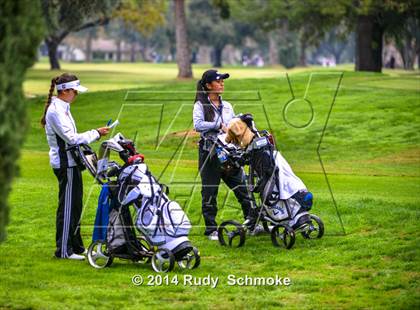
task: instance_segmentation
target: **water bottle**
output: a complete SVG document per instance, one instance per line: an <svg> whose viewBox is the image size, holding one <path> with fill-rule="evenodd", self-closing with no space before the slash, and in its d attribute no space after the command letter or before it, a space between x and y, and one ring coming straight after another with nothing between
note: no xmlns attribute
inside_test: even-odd
<svg viewBox="0 0 420 310"><path fill-rule="evenodd" d="M226 162L228 158L226 153L223 149L222 147L218 146L216 146L216 150L217 156L221 164L225 163Z"/></svg>

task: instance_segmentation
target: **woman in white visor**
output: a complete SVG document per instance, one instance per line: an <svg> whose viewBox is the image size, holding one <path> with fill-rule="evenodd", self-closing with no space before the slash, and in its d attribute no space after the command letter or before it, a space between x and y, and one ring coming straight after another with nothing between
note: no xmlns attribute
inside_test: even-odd
<svg viewBox="0 0 420 310"><path fill-rule="evenodd" d="M64 73L59 76L52 79L47 101L41 123L45 129L48 143L50 148L49 154L50 162L59 184L59 198L58 209L56 215L56 246L55 257L79 260L83 260L85 251L80 233L79 223L82 210L83 188L81 170L76 163L70 151L66 151L69 145L82 144L88 144L99 139L102 136L108 134L110 128L106 127L91 130L78 134L75 122L70 112L70 105L76 98L78 94L87 91L87 88L82 86L76 76L68 73ZM53 96L55 88L57 91L57 96Z"/></svg>

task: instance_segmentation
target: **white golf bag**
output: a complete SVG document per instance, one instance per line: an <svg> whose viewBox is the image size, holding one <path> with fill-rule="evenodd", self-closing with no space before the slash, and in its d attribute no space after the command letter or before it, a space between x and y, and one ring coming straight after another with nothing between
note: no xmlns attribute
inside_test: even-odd
<svg viewBox="0 0 420 310"><path fill-rule="evenodd" d="M161 184L156 180L148 169L147 165L143 161L144 157L136 152L133 142L126 139L120 134L117 135L103 143L100 152L98 163L98 179L102 175L111 173L113 168L116 172L113 174L117 175L117 187L118 191L117 195L118 203L123 206L134 205L137 211L137 216L134 222L136 226L146 238L151 245L170 250L174 255L176 259L181 258L192 246L188 238L188 235L191 228L191 224L187 216L178 203L169 199L165 192L167 187ZM117 152L124 161L125 165L121 167L109 160L109 154L111 150Z"/></svg>
<svg viewBox="0 0 420 310"><path fill-rule="evenodd" d="M136 225L141 232L145 235L152 245L166 248L174 252L174 249L183 243L188 241L188 235L191 228L191 224L187 216L178 203L169 199L164 191L164 186L157 182L148 169L146 163L140 163L128 166L120 173L119 178L120 187L119 198L122 205L134 203L137 208L137 216Z"/></svg>

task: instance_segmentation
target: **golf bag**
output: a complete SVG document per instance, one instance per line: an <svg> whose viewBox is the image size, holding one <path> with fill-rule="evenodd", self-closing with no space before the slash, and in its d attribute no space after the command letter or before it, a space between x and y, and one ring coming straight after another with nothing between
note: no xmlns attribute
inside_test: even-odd
<svg viewBox="0 0 420 310"><path fill-rule="evenodd" d="M292 248L295 242L296 232L300 232L303 237L307 239L321 238L324 233L324 225L321 219L315 215L308 212L312 205L312 193L308 192L305 185L293 172L290 166L280 153L274 150L274 138L266 131L257 131L251 114L232 119L228 126L227 134L224 140L228 144L232 143L238 148L234 153L233 161L240 154L240 160L235 161L241 165L249 165L248 182L249 189L254 193L258 193L262 202L257 206L258 212L254 228L261 222L265 231L270 233L273 245L279 247ZM246 229L253 219L247 219L242 225L234 220L224 221L218 228L218 238L221 245L241 247L245 243ZM231 156L227 148L222 149L227 157Z"/></svg>
<svg viewBox="0 0 420 310"><path fill-rule="evenodd" d="M119 210L120 214L119 218L128 220L129 213L125 216L124 214L130 205L134 205L136 212L136 219L134 223L147 240L149 244L158 248L164 248L171 251L177 260L193 249L188 237L191 226L189 219L178 203L169 199L167 195L167 187L156 180L144 162L144 156L137 152L132 141L125 139L121 134L117 134L115 137L103 143L99 157L97 174L100 179L102 174L108 176L113 174L117 176L115 191L116 200L113 204L120 207L114 209ZM116 151L125 164L121 167L115 167L109 160L109 150ZM114 229L115 244L118 245L119 235ZM110 226L114 217L117 222L117 216L113 217L111 210L110 219ZM110 236L108 231L108 242Z"/></svg>
<svg viewBox="0 0 420 310"><path fill-rule="evenodd" d="M136 226L146 237L153 246L168 248L177 257L177 252L191 245L188 238L188 236L191 226L189 219L177 202L170 200L164 191L166 187L158 183L148 169L146 163L139 163L130 165L123 169L119 177L120 186L118 196L122 206L133 204L136 206L137 214Z"/></svg>
<svg viewBox="0 0 420 310"><path fill-rule="evenodd" d="M237 119L237 123L230 127L230 138L243 146L245 162L249 164L251 170L250 173L251 178L256 177L257 182L254 186L253 191L260 194L261 200L267 212L267 214L274 222L280 222L289 218L289 227L296 227L308 220L308 212L312 206L312 193L308 192L306 187L300 178L296 176L288 163L280 152L274 150L274 146L273 137L266 131L260 132L256 129L251 115L243 115L241 119ZM243 137L247 137L246 143L243 142Z"/></svg>

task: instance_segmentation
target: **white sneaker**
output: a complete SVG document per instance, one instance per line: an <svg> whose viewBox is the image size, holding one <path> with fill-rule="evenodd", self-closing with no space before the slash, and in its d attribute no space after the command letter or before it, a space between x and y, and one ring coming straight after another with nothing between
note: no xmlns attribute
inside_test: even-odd
<svg viewBox="0 0 420 310"><path fill-rule="evenodd" d="M212 241L218 241L218 233L217 231L213 231L209 236L208 234L208 239Z"/></svg>
<svg viewBox="0 0 420 310"><path fill-rule="evenodd" d="M84 255L80 255L76 254L73 253L73 254L67 257L67 259L78 260L84 260L85 258L85 256Z"/></svg>

